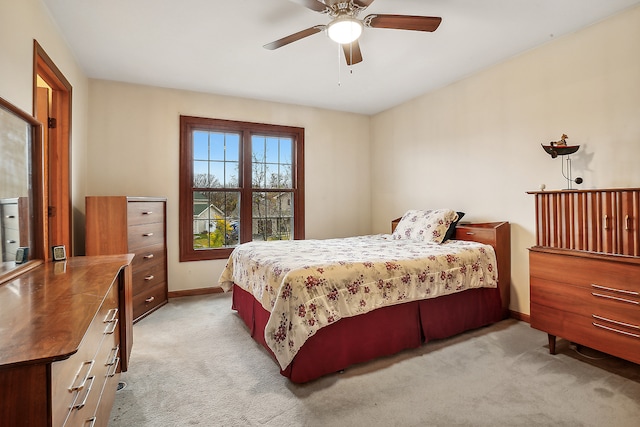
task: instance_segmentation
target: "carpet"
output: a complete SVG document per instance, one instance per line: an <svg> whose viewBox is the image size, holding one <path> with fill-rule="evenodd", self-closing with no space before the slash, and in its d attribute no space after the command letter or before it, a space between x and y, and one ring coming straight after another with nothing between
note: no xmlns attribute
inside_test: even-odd
<svg viewBox="0 0 640 427"><path fill-rule="evenodd" d="M558 341L559 355L549 355L546 334L533 329L526 323L511 319L447 339L430 342L419 348L355 366L304 385L296 385L280 375L277 364L262 347L252 340L242 320L232 311L230 293L174 298L166 305L134 325L134 342L129 369L120 379L127 385L117 393L110 421L110 427L179 426L471 426L638 426L640 417L640 366L601 354L593 355L562 340Z"/></svg>

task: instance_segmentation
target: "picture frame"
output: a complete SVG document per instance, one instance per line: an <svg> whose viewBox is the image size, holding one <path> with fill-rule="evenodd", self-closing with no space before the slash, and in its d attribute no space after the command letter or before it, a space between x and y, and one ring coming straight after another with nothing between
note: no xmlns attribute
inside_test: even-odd
<svg viewBox="0 0 640 427"><path fill-rule="evenodd" d="M65 260L67 259L66 254L66 250L64 245L56 245L58 246L53 246L51 247L52 253L52 257L53 261L60 261Z"/></svg>
<svg viewBox="0 0 640 427"><path fill-rule="evenodd" d="M28 256L29 248L27 247L19 247L16 251L15 260L15 264L17 265L22 264L28 261Z"/></svg>

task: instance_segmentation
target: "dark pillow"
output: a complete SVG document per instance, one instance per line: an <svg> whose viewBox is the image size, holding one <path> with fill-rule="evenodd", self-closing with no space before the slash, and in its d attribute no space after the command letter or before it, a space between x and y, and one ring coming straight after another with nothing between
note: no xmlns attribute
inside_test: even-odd
<svg viewBox="0 0 640 427"><path fill-rule="evenodd" d="M457 224L462 218L465 214L464 212L459 212L458 210L457 214L458 216L457 220L451 223L445 235L443 242L445 242L450 239L454 239L455 237L455 232Z"/></svg>

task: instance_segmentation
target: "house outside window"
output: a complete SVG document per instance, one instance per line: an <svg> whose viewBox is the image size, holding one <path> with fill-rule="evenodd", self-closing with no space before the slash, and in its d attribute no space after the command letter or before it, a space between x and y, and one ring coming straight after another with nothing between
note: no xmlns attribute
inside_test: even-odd
<svg viewBox="0 0 640 427"><path fill-rule="evenodd" d="M264 241L298 239L304 239L304 129L292 127L185 116L180 116L180 261L189 261L227 258L235 246L244 242L260 240Z"/></svg>

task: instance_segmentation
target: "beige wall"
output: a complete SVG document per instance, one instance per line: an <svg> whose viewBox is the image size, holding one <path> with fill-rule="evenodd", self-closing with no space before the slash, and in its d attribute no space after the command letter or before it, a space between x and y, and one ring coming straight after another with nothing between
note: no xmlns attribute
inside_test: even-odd
<svg viewBox="0 0 640 427"><path fill-rule="evenodd" d="M28 113L32 113L33 57L33 42L35 38L73 87L72 98L72 118L71 141L72 151L71 174L73 182L71 194L74 226L74 244L83 252L84 221L82 215L84 208L85 180L87 172L86 153L87 127L88 79L76 62L66 43L60 34L56 25L51 19L48 11L39 0L22 0L18 1L0 0L0 96Z"/></svg>
<svg viewBox="0 0 640 427"><path fill-rule="evenodd" d="M510 221L512 225L512 310L529 314L528 259L527 248L535 243L534 199L524 192L538 189L543 182L549 190L566 188L567 184L561 174L562 159L551 159L540 146L567 133L569 143L582 145L573 158L573 177L580 176L586 181L578 188L629 187L640 185L640 12L640 6L573 34L563 37L464 80L372 117L371 129L372 175L372 233L388 230L389 219L401 215L407 208L430 208L449 207L467 212L466 221Z"/></svg>
<svg viewBox="0 0 640 427"><path fill-rule="evenodd" d="M215 286L226 261L205 261L180 263L178 259L179 141L179 115L187 115L305 127L306 238L327 238L369 233L371 228L370 193L369 117L310 108L190 92L96 80L92 80L90 86L90 124L88 160L91 171L86 183L88 195L164 196L168 198L168 234L169 290L174 291Z"/></svg>
<svg viewBox="0 0 640 427"><path fill-rule="evenodd" d="M570 143L582 145L573 158L573 173L586 179L581 188L640 186L640 140L640 6L577 33L563 37L464 80L372 117L250 100L101 81L88 81L39 0L0 1L0 95L29 113L31 106L33 38L37 39L73 86L72 168L75 246L82 245L84 196L113 194L167 196L169 200L169 257L170 291L213 286L224 263L220 261L178 263L178 115L183 114L299 126L306 128L307 198L307 238L324 238L389 231L389 221L409 208L452 207L467 212L466 220L481 221L509 220L512 224L513 289L512 310L529 313L527 248L534 243L533 199L524 192L538 189L543 182L550 189L565 188L560 159L553 160L538 146L568 133Z"/></svg>

